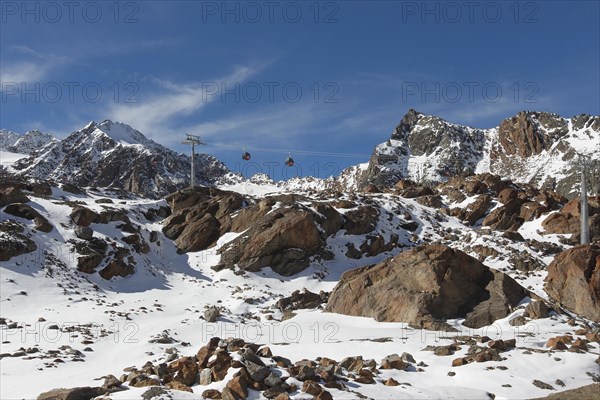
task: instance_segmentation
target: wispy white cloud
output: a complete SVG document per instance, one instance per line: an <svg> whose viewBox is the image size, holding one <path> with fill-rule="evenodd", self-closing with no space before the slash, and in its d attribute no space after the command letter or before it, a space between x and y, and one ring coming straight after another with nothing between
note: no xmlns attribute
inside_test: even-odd
<svg viewBox="0 0 600 400"><path fill-rule="evenodd" d="M238 82L243 82L260 71L263 67L238 67L232 73L225 77L208 82L198 83L193 82L181 84L155 78L154 80L163 90L144 99L143 103L115 103L110 105L106 113L111 119L124 122L151 136L169 130L169 126L177 125L173 121L175 117L188 116L204 107L218 98L215 92L222 84L229 85Z"/></svg>
<svg viewBox="0 0 600 400"><path fill-rule="evenodd" d="M17 62L13 63L3 62L0 68L0 80L3 84L12 83L33 82L42 80L47 75L49 67L47 65L43 65L39 63L29 62Z"/></svg>
<svg viewBox="0 0 600 400"><path fill-rule="evenodd" d="M6 83L38 82L47 78L47 77L54 68L70 63L72 60L67 57L37 51L25 45L14 45L9 47L10 54L3 55L3 59L0 65L0 82Z"/></svg>

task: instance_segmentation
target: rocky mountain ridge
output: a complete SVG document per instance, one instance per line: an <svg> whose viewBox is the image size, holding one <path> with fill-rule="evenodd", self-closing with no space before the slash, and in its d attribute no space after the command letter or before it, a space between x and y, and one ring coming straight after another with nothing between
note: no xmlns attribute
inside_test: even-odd
<svg viewBox="0 0 600 400"><path fill-rule="evenodd" d="M26 158L20 159L11 166L17 175L40 179L48 179L71 184L81 187L99 187L125 190L149 198L159 198L188 185L190 180L190 157L173 151L147 138L140 132L123 123L106 120L100 123L92 122L82 129L72 133L62 140L53 141ZM225 165L210 155L200 154L196 158L196 181L205 184L212 184L229 172Z"/></svg>
<svg viewBox="0 0 600 400"><path fill-rule="evenodd" d="M457 174L468 174L489 172L522 183L531 183L542 189L550 189L570 198L578 194L579 169L576 164L579 155L586 156L597 163L594 172L598 171L600 148L600 116L580 115L567 119L553 113L524 111L502 121L497 128L479 129L451 123L435 116L425 115L411 108L396 128L388 141L376 146L369 163L363 168L345 171L345 175L355 175L353 179L362 189L372 183L379 186L390 186L402 179L410 179L420 182L437 182L444 181ZM594 193L599 189L597 179L589 179Z"/></svg>
<svg viewBox="0 0 600 400"><path fill-rule="evenodd" d="M245 183L273 186L277 189L302 192L326 190L361 191L372 185L380 188L391 187L402 178L425 184L445 181L458 174L491 173L522 183L530 183L542 189L549 189L569 198L578 195L579 169L577 163L579 155L586 156L593 162L589 180L590 193L597 193L600 189L600 116L580 115L568 119L552 113L525 111L504 120L496 128L479 129L448 122L436 116L426 115L411 108L394 130L389 140L376 146L368 163L347 168L337 177L326 179L307 177L274 183L266 176L245 178L229 172L225 166L212 156L201 154L197 157L197 181L206 184L227 185ZM14 164L13 169L20 175L43 179L53 179L77 185L120 188L146 197L159 198L185 186L189 179L189 157L174 152L147 138L140 132L124 124L107 120L98 124L93 122L59 142L34 130L16 141L16 134L4 130L0 135L0 142L12 151L30 154L35 149L37 153Z"/></svg>
<svg viewBox="0 0 600 400"><path fill-rule="evenodd" d="M55 137L49 134L44 133L38 130L29 131L23 135L10 131L1 129L0 132L0 149L15 153L30 155L39 151L44 147L49 144L58 140Z"/></svg>

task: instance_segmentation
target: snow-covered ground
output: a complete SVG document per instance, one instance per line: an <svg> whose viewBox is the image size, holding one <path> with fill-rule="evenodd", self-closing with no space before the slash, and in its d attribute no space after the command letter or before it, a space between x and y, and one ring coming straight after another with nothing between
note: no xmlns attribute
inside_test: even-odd
<svg viewBox="0 0 600 400"><path fill-rule="evenodd" d="M560 379L568 389L590 384L599 372L597 343L590 353L546 352L545 345L548 338L573 332L575 328L567 323L568 316L558 315L516 327L507 322L523 311L521 306L510 316L482 329L469 329L454 321L458 332L437 332L414 329L402 323L381 323L369 318L352 317L315 310L299 310L294 318L280 321L281 313L272 307L278 299L305 288L313 292L332 290L342 273L352 267L380 261L390 254L350 261L342 256L344 246L333 237L328 243L337 255L335 260L314 264L302 273L286 278L267 270L255 273L236 274L228 269L217 272L211 269L220 260L215 249L238 236L232 233L224 235L215 248L196 253L178 254L172 242L162 235L160 222L148 222L140 212L163 205L164 201L115 199L109 206L125 209L133 222L141 226L141 235L147 242L151 231L158 231L160 245L151 242L149 254L136 254L136 274L106 282L97 274L89 275L76 271L77 256L66 242L75 237L69 215L72 209L64 200L77 201L98 212L106 205L94 201L107 196L101 193L89 196L75 195L55 189L52 199L32 198L30 205L53 222L55 229L49 233L38 232L34 237L39 250L0 263L0 313L8 325L1 325L1 354L36 348L40 351L19 357L3 357L0 362L1 380L0 399L35 398L38 394L56 387L97 386L103 383L98 378L110 374L120 376L125 368L165 360L167 348L176 347L181 355L192 355L213 336L234 337L268 345L274 354L295 360L328 357L338 360L357 355L378 361L390 354L408 352L425 365L418 371L384 370L379 378L392 377L402 384L396 387L351 383L351 389L373 399L424 398L489 399L492 392L496 399L521 399L547 395L549 391L533 386L532 381L537 379L561 389L555 382ZM451 367L452 360L465 354L469 346L464 346L453 356L437 356L423 348L448 344L461 335L477 335L517 340L517 348L502 354L507 360ZM428 234L437 240L431 224L439 223L442 228L469 229L452 217L437 223L433 220L434 211L413 201L380 194L378 200L384 211L399 202L425 227L418 233L421 238ZM96 236L118 243L124 234L113 223L92 225ZM263 186L244 183L229 189L255 195L278 190L275 186ZM194 393L177 392L177 399L199 399L206 388L222 388L228 379L208 386L193 386ZM220 305L225 309L217 323L207 323L201 317L206 306ZM491 238L472 230L472 241L455 243L458 248L482 242L493 247ZM542 295L544 272L521 283ZM110 396L115 399L138 399L146 388L133 388ZM521 228L523 236L538 239L539 219ZM149 343L152 339L164 332L178 341L172 344ZM331 390L335 398L358 398L355 393ZM489 265L495 268L506 267L504 262L490 260ZM300 392L290 397L297 399L310 397ZM15 218L1 211L0 220ZM33 222L18 219L21 223L31 226ZM251 398L259 398L259 393L251 391ZM400 237L409 245L408 237ZM327 270L327 275L315 274Z"/></svg>
<svg viewBox="0 0 600 400"><path fill-rule="evenodd" d="M6 168L10 168L11 165L16 161L20 159L28 156L27 154L15 153L9 152L4 150L0 150L0 165Z"/></svg>

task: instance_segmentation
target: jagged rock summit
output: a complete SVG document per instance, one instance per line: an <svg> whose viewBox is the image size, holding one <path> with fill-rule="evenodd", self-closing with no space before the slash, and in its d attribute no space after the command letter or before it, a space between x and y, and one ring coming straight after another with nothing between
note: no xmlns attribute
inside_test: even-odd
<svg viewBox="0 0 600 400"><path fill-rule="evenodd" d="M550 189L568 197L576 196L579 170L575 164L578 155L588 156L599 163L600 145L600 117L583 114L567 119L553 113L524 111L504 120L497 127L489 129L479 129L451 123L436 116L426 115L411 108L402 119L387 142L377 145L368 164L362 169L354 170L359 187L365 187L370 184L381 186L391 186L402 179L411 179L419 182L444 181L457 174L468 174L489 172L522 183L531 183L542 189Z"/></svg>

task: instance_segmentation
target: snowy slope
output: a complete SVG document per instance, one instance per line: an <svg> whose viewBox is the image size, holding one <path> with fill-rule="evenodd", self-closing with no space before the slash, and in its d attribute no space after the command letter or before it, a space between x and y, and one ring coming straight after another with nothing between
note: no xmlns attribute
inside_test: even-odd
<svg viewBox="0 0 600 400"><path fill-rule="evenodd" d="M398 247L391 252L356 260L345 257L346 243L364 240L361 235L334 235L327 240L335 259L315 261L302 273L286 278L267 270L240 274L227 269L217 272L210 268L219 262L218 249L238 235L226 232L215 247L202 252L178 254L173 243L162 234L160 221L149 221L143 213L167 204L160 200L111 198L108 192L91 191L86 195L75 195L54 187L52 197L42 198L29 194L32 206L54 224L51 233L32 232L33 222L13 217L1 210L0 221L12 219L26 226L26 231L37 244L38 250L1 263L0 302L5 325L0 325L2 337L0 353L17 355L21 347L26 354L1 358L2 382L0 399L35 398L39 393L56 387L97 386L103 382L96 379L109 374L120 376L125 368L168 360L174 348L179 355L193 355L211 336L236 337L268 345L275 354L296 360L326 356L338 360L348 356L360 355L377 361L390 354L408 352L414 356L422 371L384 370L378 379L392 377L403 384L395 387L350 383L353 392L331 390L335 399L354 399L363 396L378 399L420 398L488 399L491 392L498 398L529 398L547 395L548 391L532 385L533 378L553 384L560 379L567 389L589 384L598 370L595 360L599 349L583 354L565 352L549 353L544 349L547 338L573 332L568 316L559 315L518 327L510 326L508 320L523 312L522 306L510 316L482 329L468 329L454 321L459 332L437 332L413 329L402 323L380 323L370 319L326 313L319 310L297 310L294 318L281 321L282 313L272 307L278 299L296 290L330 291L344 271L362 265L375 263L402 250ZM77 241L70 216L74 202L97 212L114 209L125 212L151 250L146 254L132 252L137 272L127 277L106 281L97 274L84 274L76 270L77 256L73 249ZM402 246L441 241L464 249L481 242L507 252L508 247L499 234L466 226L453 217L440 218L436 210L392 194L363 196L353 200L376 205L381 214L376 230L389 234L408 215L420 226L415 235L401 234ZM468 346L464 346L452 357L436 356L424 347L450 344L462 335L486 335L492 338L517 339L517 349L506 353L506 361L469 364L458 368L451 368L451 360L466 353ZM105 224L93 223L94 235L122 247L128 247L118 221ZM206 386L193 386L194 393L173 391L174 398L200 399L203 389L223 387L226 380ZM542 217L521 229L524 238L557 241L557 235L543 237L536 233ZM537 271L524 282L536 293L541 295L545 271ZM201 317L206 306L222 306L222 315L216 323L207 323ZM132 388L109 396L114 399L139 399L148 388ZM150 342L164 333L176 340L172 343ZM506 261L491 259L489 266L508 270ZM443 239L448 232L461 235L461 240ZM517 250L529 251L524 244L510 243ZM252 192L243 184L235 189L245 193ZM309 398L305 393L297 392L292 398ZM156 232L158 241L150 242L150 232ZM251 391L251 398L261 398L259 392ZM278 190L273 185L262 191ZM263 186L253 183L256 190Z"/></svg>

